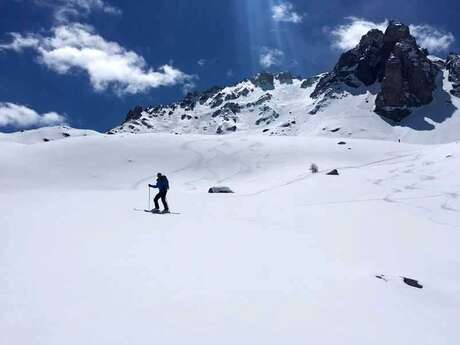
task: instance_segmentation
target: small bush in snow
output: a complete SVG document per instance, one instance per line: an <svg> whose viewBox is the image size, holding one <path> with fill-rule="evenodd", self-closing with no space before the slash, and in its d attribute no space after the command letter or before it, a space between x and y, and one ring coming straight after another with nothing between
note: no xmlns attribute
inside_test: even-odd
<svg viewBox="0 0 460 345"><path fill-rule="evenodd" d="M312 165L311 163L310 170L312 173L317 173L319 170L318 166L314 163Z"/></svg>

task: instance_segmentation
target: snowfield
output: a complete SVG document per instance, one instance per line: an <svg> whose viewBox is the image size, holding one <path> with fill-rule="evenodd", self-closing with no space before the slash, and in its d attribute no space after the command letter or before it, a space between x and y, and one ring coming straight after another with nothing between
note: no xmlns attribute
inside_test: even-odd
<svg viewBox="0 0 460 345"><path fill-rule="evenodd" d="M437 145L415 145L375 140L328 138L250 136L244 135L216 136L149 134L73 135L62 140L21 142L21 138L3 135L0 144L0 344L18 345L187 344L303 344L395 345L400 344L459 345L460 295L460 179L460 145L456 143ZM168 197L174 215L154 215L142 212L148 205L147 183L152 183L158 170L168 175L172 188ZM207 194L208 187L217 185L230 186L236 194ZM402 277L416 279L423 289L405 285ZM318 164L319 172L313 175L309 170L311 162ZM331 169L338 169L340 176L326 176Z"/></svg>

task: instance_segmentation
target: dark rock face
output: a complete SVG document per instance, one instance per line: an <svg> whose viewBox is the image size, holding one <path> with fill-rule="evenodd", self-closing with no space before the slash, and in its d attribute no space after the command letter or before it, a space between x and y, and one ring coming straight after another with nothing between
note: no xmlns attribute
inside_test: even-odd
<svg viewBox="0 0 460 345"><path fill-rule="evenodd" d="M226 95L225 100L225 101L234 100L238 98L238 95L232 92L232 93Z"/></svg>
<svg viewBox="0 0 460 345"><path fill-rule="evenodd" d="M239 90L238 97L244 96L243 97L249 96L248 95L250 92L250 90L246 88L243 88L240 92Z"/></svg>
<svg viewBox="0 0 460 345"><path fill-rule="evenodd" d="M222 88L217 86L215 86L203 92L199 98L199 100L200 104L204 104L206 101L214 96L222 90Z"/></svg>
<svg viewBox="0 0 460 345"><path fill-rule="evenodd" d="M322 77L311 97L316 97L324 93L329 89L333 87L338 83L343 83L351 87L356 87L360 86L360 82L366 85L371 85L378 79L381 62L381 52L384 44L383 42L384 34L379 30L372 30L362 37L358 46L351 50L342 54L333 71Z"/></svg>
<svg viewBox="0 0 460 345"><path fill-rule="evenodd" d="M262 124L267 125L276 120L280 115L274 110L270 107L268 106L264 106L260 108L259 119L257 119L255 123L257 126Z"/></svg>
<svg viewBox="0 0 460 345"><path fill-rule="evenodd" d="M250 81L257 87L261 87L260 88L265 91L274 90L274 77L271 73L263 72L258 74Z"/></svg>
<svg viewBox="0 0 460 345"><path fill-rule="evenodd" d="M218 94L214 96L213 100L211 101L210 106L211 108L215 108L223 104L224 100L223 93L219 92Z"/></svg>
<svg viewBox="0 0 460 345"><path fill-rule="evenodd" d="M134 120L136 120L140 119L144 110L144 108L140 106L136 106L136 107L128 112L125 120L124 123Z"/></svg>
<svg viewBox="0 0 460 345"><path fill-rule="evenodd" d="M376 107L375 111L379 114L396 121L400 121L406 116L410 114L409 108L428 104L432 102L433 98L433 92L436 87L436 76L439 71L438 67L428 59L426 51L418 47L415 38L411 36L407 26L392 23L388 28L384 37L384 47L385 67L383 79L380 84L382 88L376 100Z"/></svg>
<svg viewBox="0 0 460 345"><path fill-rule="evenodd" d="M376 100L375 112L395 121L399 121L410 114L410 108L425 105L431 103L433 99L432 94L436 87L436 76L440 70L438 66L428 59L426 50L419 47L415 39L411 34L408 26L395 22L391 22L384 34L378 30L371 30L362 38L358 46L342 55L333 71L329 73L321 79L311 97L316 97L329 92L341 83L352 88L363 86L369 86L377 82L381 82L381 89Z"/></svg>
<svg viewBox="0 0 460 345"><path fill-rule="evenodd" d="M247 109L248 108L256 106L259 106L271 100L272 99L272 95L270 93L266 93L266 94L260 97L257 101L249 103L246 104Z"/></svg>
<svg viewBox="0 0 460 345"><path fill-rule="evenodd" d="M453 95L457 97L460 97L460 55L454 54L450 54L447 60L446 67L448 69L449 73L449 81L452 82L453 89L449 92Z"/></svg>
<svg viewBox="0 0 460 345"><path fill-rule="evenodd" d="M282 84L293 84L293 79L295 78L291 73L287 72L282 72L276 75L276 79Z"/></svg>
<svg viewBox="0 0 460 345"><path fill-rule="evenodd" d="M311 77L303 81L301 85L301 88L305 89L310 87L314 85L320 78L319 76L313 76L315 77Z"/></svg>
<svg viewBox="0 0 460 345"><path fill-rule="evenodd" d="M215 117L224 115L228 115L232 114L234 115L240 112L241 111L241 107L238 103L234 103L231 102L227 103L222 107L214 112L211 117Z"/></svg>
<svg viewBox="0 0 460 345"><path fill-rule="evenodd" d="M234 103L230 102L228 103L226 103L222 108L222 109L226 109L230 110L233 114L236 114L240 112L241 108L239 104L238 103Z"/></svg>
<svg viewBox="0 0 460 345"><path fill-rule="evenodd" d="M196 105L196 103L199 99L200 98L200 94L196 92L192 92L188 93L179 105L182 108L186 110L193 111Z"/></svg>

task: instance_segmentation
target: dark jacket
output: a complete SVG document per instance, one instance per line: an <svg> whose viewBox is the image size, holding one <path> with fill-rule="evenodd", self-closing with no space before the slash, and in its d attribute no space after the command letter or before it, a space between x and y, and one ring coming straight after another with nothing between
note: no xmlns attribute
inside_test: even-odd
<svg viewBox="0 0 460 345"><path fill-rule="evenodd" d="M151 187L156 188L158 188L160 192L167 192L165 191L169 190L169 182L166 176L162 175L163 176L158 177L156 183L157 184Z"/></svg>

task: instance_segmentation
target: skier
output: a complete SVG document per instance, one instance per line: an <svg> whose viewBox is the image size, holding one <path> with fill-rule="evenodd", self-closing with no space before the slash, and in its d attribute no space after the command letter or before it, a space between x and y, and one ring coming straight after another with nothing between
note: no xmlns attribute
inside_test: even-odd
<svg viewBox="0 0 460 345"><path fill-rule="evenodd" d="M151 211L155 213L160 213L159 207L159 199L161 199L164 209L161 213L169 213L169 208L166 199L167 192L169 189L169 182L166 176L158 172L157 176L157 180L155 185L148 184L150 188L157 188L160 190L154 198L155 208Z"/></svg>

